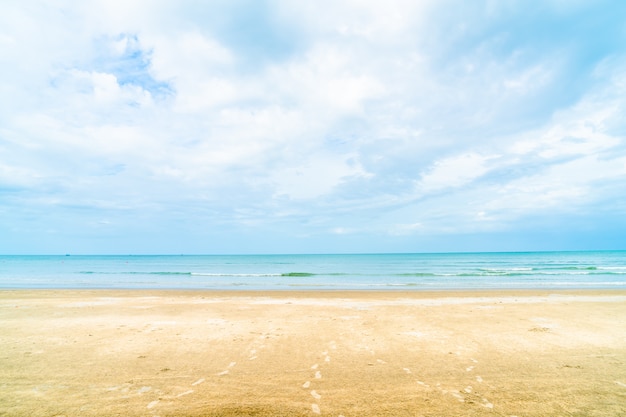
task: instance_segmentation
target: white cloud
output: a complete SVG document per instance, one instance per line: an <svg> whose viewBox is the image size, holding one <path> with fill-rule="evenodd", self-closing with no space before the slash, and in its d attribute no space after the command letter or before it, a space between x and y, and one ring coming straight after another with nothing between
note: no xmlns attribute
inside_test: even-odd
<svg viewBox="0 0 626 417"><path fill-rule="evenodd" d="M268 97L276 96L271 90L278 92L278 99L286 103L292 103L303 111L310 113L311 117L318 119L323 123L328 123L343 116L362 113L363 107L367 100L373 99L384 93L385 88L375 75L368 73L368 69L366 64L362 66L362 59L344 48L338 48L329 43L316 44L307 54L283 66L275 66L269 73L270 81L263 92Z"/></svg>
<svg viewBox="0 0 626 417"><path fill-rule="evenodd" d="M289 1L282 1L278 4L279 9L286 18L293 19L306 30L318 37L320 33L326 36L333 35L361 38L372 42L391 43L401 42L406 39L407 31L419 30L420 23L427 16L426 12L434 2L428 1L393 0L382 3L378 1L363 1L347 0L342 2L328 1L322 1L302 3L296 3Z"/></svg>
<svg viewBox="0 0 626 417"><path fill-rule="evenodd" d="M349 163L350 158L324 153L326 154L312 155L286 167L275 169L271 175L270 180L275 187L275 197L285 195L293 199L312 199L331 193L335 187L348 177L362 176L366 175L360 168Z"/></svg>
<svg viewBox="0 0 626 417"><path fill-rule="evenodd" d="M172 84L176 91L176 105L175 110L179 112L193 112L209 110L218 105L246 98L245 92L241 91L241 87L230 73L234 70L233 65L235 58L229 50L218 42L198 32L183 32L169 37L157 36L150 38L147 42L152 52L151 59L150 72L156 79L166 80Z"/></svg>
<svg viewBox="0 0 626 417"><path fill-rule="evenodd" d="M497 156L486 156L474 153L469 153L436 161L432 168L427 173L423 175L417 186L421 190L425 192L430 192L453 187L463 186L485 174L490 169L485 165L490 159L497 158Z"/></svg>
<svg viewBox="0 0 626 417"><path fill-rule="evenodd" d="M212 222L247 229L281 227L292 236L382 234L405 238L426 234L471 232L515 228L524 216L572 212L592 212L595 205L611 201L620 208L624 181L625 50L618 42L590 37L587 44L549 36L565 15L547 6L543 22L534 22L519 3L503 6L480 2L469 10L436 1L347 1L298 3L279 1L262 5L252 21L239 6L226 2L107 1L6 3L0 7L0 94L11 99L0 102L0 187L15 188L10 199L35 212L81 205L86 225L107 219L108 226L131 224L128 213L145 209L157 224L170 225L185 218L211 227ZM509 23L538 24L547 36L538 37ZM255 50L254 36L263 37Z"/></svg>
<svg viewBox="0 0 626 417"><path fill-rule="evenodd" d="M583 156L603 153L619 145L624 145L624 138L607 133L608 126L620 117L626 103L619 96L624 89L615 89L612 84L609 98L604 96L600 98L592 96L586 97L570 109L560 111L555 116L550 126L541 131L536 133L536 138L527 138L517 141L512 145L511 150L514 154L527 154L534 153L546 159L569 156Z"/></svg>
<svg viewBox="0 0 626 417"><path fill-rule="evenodd" d="M525 94L540 89L550 82L553 75L553 70L544 68L542 65L537 65L529 68L524 68L520 74L513 74L512 77L503 79L503 85L506 90L511 90L517 93Z"/></svg>

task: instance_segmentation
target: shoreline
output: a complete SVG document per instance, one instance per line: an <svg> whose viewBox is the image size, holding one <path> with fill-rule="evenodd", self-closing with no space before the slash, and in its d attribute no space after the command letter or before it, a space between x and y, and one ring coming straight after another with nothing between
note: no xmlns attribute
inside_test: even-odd
<svg viewBox="0 0 626 417"><path fill-rule="evenodd" d="M403 295L417 297L472 295L486 296L511 295L534 296L539 295L562 294L571 295L594 294L598 295L607 294L626 294L626 289L620 288L570 288L566 289L540 288L495 288L429 289L387 289L383 290L357 289L315 289L311 290L291 289L272 290L254 289L224 289L150 288L47 288L0 288L0 296L4 293L27 293L31 292L40 294L49 293L67 294L74 293L78 294L125 293L131 295L139 293L168 294L193 295L194 294L235 296L239 294L244 295L263 295L279 297L285 295L292 295L300 297L306 297L316 295L332 297L344 294L352 294L356 296L392 296Z"/></svg>
<svg viewBox="0 0 626 417"><path fill-rule="evenodd" d="M507 416L580 415L610 416L626 414L626 290L562 290L394 291L280 291L20 289L0 291L0 415L23 416L73 415L184 416L336 416L503 415Z"/></svg>

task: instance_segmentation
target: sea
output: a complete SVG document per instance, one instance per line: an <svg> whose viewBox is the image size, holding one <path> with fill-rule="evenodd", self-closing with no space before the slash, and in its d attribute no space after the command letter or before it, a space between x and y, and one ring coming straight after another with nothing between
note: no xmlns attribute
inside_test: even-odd
<svg viewBox="0 0 626 417"><path fill-rule="evenodd" d="M289 290L401 290L408 291L504 289L626 289L626 251L587 251L581 252L451 253L264 255L8 255L0 256L0 289L129 289L238 290L272 291Z"/></svg>

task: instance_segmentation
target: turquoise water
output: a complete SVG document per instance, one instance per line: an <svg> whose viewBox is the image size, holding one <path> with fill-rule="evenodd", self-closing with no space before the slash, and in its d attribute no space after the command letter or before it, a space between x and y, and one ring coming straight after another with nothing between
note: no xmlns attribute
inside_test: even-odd
<svg viewBox="0 0 626 417"><path fill-rule="evenodd" d="M267 290L417 290L476 289L580 289L584 288L605 289L626 289L626 251L599 251L595 252L458 253L430 254L292 255L197 255L111 256L0 256L0 288L61 288L172 289Z"/></svg>

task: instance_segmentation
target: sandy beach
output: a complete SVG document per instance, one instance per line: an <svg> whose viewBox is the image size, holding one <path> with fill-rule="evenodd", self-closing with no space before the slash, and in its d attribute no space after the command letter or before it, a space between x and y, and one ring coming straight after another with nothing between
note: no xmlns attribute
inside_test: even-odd
<svg viewBox="0 0 626 417"><path fill-rule="evenodd" d="M448 416L609 416L626 415L626 291L532 292L289 292L255 293L250 292L61 290L6 290L0 292L0 416Z"/></svg>

